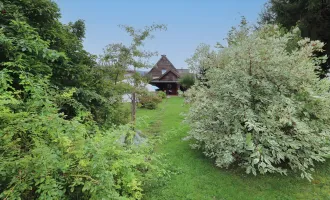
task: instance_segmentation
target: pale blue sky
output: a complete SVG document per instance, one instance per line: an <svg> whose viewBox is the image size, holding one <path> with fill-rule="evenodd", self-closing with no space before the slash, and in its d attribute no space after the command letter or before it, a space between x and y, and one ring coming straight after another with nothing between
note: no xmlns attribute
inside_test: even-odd
<svg viewBox="0 0 330 200"><path fill-rule="evenodd" d="M242 16L245 16L249 22L254 23L256 22L266 0L162 0L164 1L156 0L55 0L58 4L61 10L62 16L62 22L66 23L80 19L85 20L87 30L84 42L85 49L90 52L97 55L101 54L105 45L113 43L128 43L130 40L126 33L117 26L121 24L129 25L140 28L153 23L166 24L169 29L165 32L156 32L153 40L146 42L145 50L158 51L159 55L165 54L177 68L187 68L185 60L193 54L196 48L200 43L204 43L214 45L218 42L222 42L230 28L238 24ZM150 60L153 65L159 58L155 57Z"/></svg>

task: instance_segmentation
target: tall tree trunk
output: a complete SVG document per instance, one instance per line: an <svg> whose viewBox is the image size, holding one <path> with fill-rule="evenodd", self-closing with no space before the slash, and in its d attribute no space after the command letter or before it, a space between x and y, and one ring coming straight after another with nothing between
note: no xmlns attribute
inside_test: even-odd
<svg viewBox="0 0 330 200"><path fill-rule="evenodd" d="M134 90L132 94L131 105L131 119L133 124L135 125L136 117L136 94Z"/></svg>
<svg viewBox="0 0 330 200"><path fill-rule="evenodd" d="M131 119L134 127L135 127L136 115L136 94L135 90L137 86L136 80L133 77L134 84L134 88L132 93L131 104ZM136 72L136 69L134 66L134 76Z"/></svg>
<svg viewBox="0 0 330 200"><path fill-rule="evenodd" d="M119 75L119 71L117 71L115 79L115 86L117 83Z"/></svg>

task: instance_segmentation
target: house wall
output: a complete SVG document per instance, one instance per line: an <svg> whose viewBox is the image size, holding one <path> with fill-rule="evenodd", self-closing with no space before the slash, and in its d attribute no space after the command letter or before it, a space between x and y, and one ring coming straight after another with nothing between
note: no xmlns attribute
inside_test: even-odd
<svg viewBox="0 0 330 200"><path fill-rule="evenodd" d="M178 94L178 90L180 87L177 81L180 75L179 71L178 71L168 59L165 54L160 59L156 64L148 73L148 75L153 78L152 79L151 84L156 86L161 90L165 92L169 95L176 95ZM163 70L166 70L163 74L162 71ZM164 76L164 77L161 76L165 75Z"/></svg>
<svg viewBox="0 0 330 200"><path fill-rule="evenodd" d="M179 85L176 83L159 83L155 84L160 90L165 92L168 95L178 95Z"/></svg>

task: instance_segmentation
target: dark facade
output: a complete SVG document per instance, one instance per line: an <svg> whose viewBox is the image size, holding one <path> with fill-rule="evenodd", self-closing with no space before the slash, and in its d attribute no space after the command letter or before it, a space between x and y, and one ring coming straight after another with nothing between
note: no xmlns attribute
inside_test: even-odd
<svg viewBox="0 0 330 200"><path fill-rule="evenodd" d="M155 86L159 88L161 90L165 92L169 95L177 95L180 88L179 82L178 81L180 77L182 74L189 73L189 70L185 69L176 69L173 64L169 61L166 55L162 55L160 59L156 64L148 73L148 74L151 78L150 84Z"/></svg>

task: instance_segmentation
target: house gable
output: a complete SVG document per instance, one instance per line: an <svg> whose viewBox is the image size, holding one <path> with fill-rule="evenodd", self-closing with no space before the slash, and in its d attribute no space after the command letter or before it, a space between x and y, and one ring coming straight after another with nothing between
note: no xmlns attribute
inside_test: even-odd
<svg viewBox="0 0 330 200"><path fill-rule="evenodd" d="M152 78L153 80L158 79L164 75L166 73L170 71L174 71L178 74L177 70L174 66L169 60L166 56L167 55L162 55L162 56L156 64L148 73Z"/></svg>
<svg viewBox="0 0 330 200"><path fill-rule="evenodd" d="M169 60L166 56L167 55L162 55L160 59L156 64L157 67L159 68L163 67L169 69L175 70L176 72L176 68L174 66Z"/></svg>
<svg viewBox="0 0 330 200"><path fill-rule="evenodd" d="M179 76L175 71L171 70L169 71L168 71L159 78L160 81L177 81L179 77Z"/></svg>

